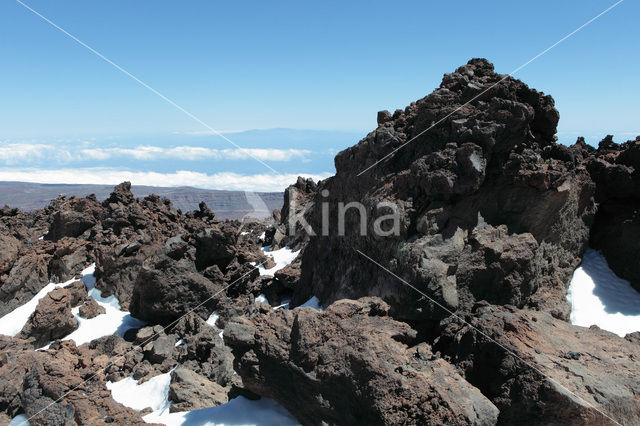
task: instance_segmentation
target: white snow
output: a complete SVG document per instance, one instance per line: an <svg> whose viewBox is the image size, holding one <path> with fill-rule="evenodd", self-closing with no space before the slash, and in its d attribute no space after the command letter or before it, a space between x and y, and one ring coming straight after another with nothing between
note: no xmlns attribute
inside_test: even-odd
<svg viewBox="0 0 640 426"><path fill-rule="evenodd" d="M603 253L590 249L584 255L581 266L575 271L570 284L567 297L572 309L570 317L571 324L587 327L594 325L622 336L635 331L640 331L640 293L633 289L628 282L618 277L609 267Z"/></svg>
<svg viewBox="0 0 640 426"><path fill-rule="evenodd" d="M206 321L206 323L213 327L218 328L216 324L216 322L219 317L219 315L214 311L209 317ZM223 336L223 330L221 330L219 334L220 338L224 337Z"/></svg>
<svg viewBox="0 0 640 426"><path fill-rule="evenodd" d="M185 340L183 339L178 340L175 344L174 347L176 347L186 344Z"/></svg>
<svg viewBox="0 0 640 426"><path fill-rule="evenodd" d="M298 307L309 307L321 311L325 309L320 305L320 303L319 299L315 296L312 296L308 301Z"/></svg>
<svg viewBox="0 0 640 426"><path fill-rule="evenodd" d="M289 309L290 301L291 303L291 299L290 297L286 297L281 300L281 304L275 307L274 306L274 310L285 309Z"/></svg>
<svg viewBox="0 0 640 426"><path fill-rule="evenodd" d="M111 391L113 399L120 403L137 411L150 407L154 411L143 418L147 423L160 423L170 426L176 425L187 426L259 424L264 425L293 425L299 423L288 412L287 410L272 400L264 398L256 401L252 401L240 396L223 405L186 412L169 413L170 403L168 393L171 380L171 371L154 377L146 382L139 384L132 376L116 382L107 382L106 386Z"/></svg>
<svg viewBox="0 0 640 426"><path fill-rule="evenodd" d="M255 303L259 303L258 302L262 303L269 304L268 300L264 294L260 294L259 296L255 298Z"/></svg>
<svg viewBox="0 0 640 426"><path fill-rule="evenodd" d="M265 426L288 425L299 425L298 421L288 413L286 409L271 399L263 398L253 401L240 396L223 405L185 412L169 413L168 409L160 413L155 412L142 417L147 423L160 423L170 426L211 426L234 425L261 425Z"/></svg>
<svg viewBox="0 0 640 426"><path fill-rule="evenodd" d="M262 232L264 233L261 233L259 237L258 236L259 240L263 240L263 242L266 237L266 232Z"/></svg>
<svg viewBox="0 0 640 426"><path fill-rule="evenodd" d="M20 414L13 418L9 424L7 425L10 426L30 426L30 424L26 415L22 414Z"/></svg>
<svg viewBox="0 0 640 426"><path fill-rule="evenodd" d="M90 319L81 318L78 313L79 307L73 309L72 312L78 321L79 325L78 329L63 338L62 340L74 340L77 346L101 337L112 335L116 330L121 337L126 331L133 328L140 328L147 323L133 317L126 311L122 311L118 300L115 295L104 298L100 291L94 287L95 283L95 278L93 274L95 270L95 263L91 267L87 268L87 274L84 274L82 279L88 291L88 295L94 299L97 303L105 309L105 313Z"/></svg>
<svg viewBox="0 0 640 426"><path fill-rule="evenodd" d="M274 251L269 251L272 246L267 246L262 249L267 256L271 257L276 264L273 268L267 269L262 265L259 266L260 275L267 276L273 276L276 272L285 267L293 262L300 252L300 250L296 251L292 251L288 246Z"/></svg>
<svg viewBox="0 0 640 426"><path fill-rule="evenodd" d="M13 337L19 333L22 329L31 315L35 310L39 301L55 288L63 287L77 280L75 278L62 283L49 283L42 289L30 300L26 303L15 309L11 312L0 318L0 334L8 335ZM85 275L92 275L95 268L95 263L81 272L83 279Z"/></svg>
<svg viewBox="0 0 640 426"><path fill-rule="evenodd" d="M132 377L128 377L117 382L108 381L105 386L111 391L113 399L118 402L137 411L140 411L148 407L159 414L168 410L171 403L168 399L168 393L171 380L171 370L170 372L156 376L143 383L139 383Z"/></svg>
<svg viewBox="0 0 640 426"><path fill-rule="evenodd" d="M218 327L216 325L216 322L219 317L219 315L214 311L208 318L206 321L206 323L214 327Z"/></svg>

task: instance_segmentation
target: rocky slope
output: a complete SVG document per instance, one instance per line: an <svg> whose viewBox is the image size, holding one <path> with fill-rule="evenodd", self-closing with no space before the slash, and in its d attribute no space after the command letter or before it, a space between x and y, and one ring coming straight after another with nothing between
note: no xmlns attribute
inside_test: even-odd
<svg viewBox="0 0 640 426"><path fill-rule="evenodd" d="M204 202L194 211L182 212L156 194L136 199L128 182L118 186L101 202L95 196L55 198L47 207L30 212L0 208L0 334L0 397L0 425L23 413L32 425L143 424L145 415L196 413L242 399L273 398L302 424L639 424L640 420L640 339L636 332L623 338L595 327L587 329L570 325L566 290L572 274L589 245L601 250L616 273L638 287L640 139L619 145L606 137L596 150L580 140L570 148L556 144L554 135L559 116L552 99L515 79L496 74L487 60L475 59L444 78L440 88L401 111L378 113L378 129L336 157L337 175L319 183L301 178L287 190L283 209L264 222L220 221ZM153 384L166 377L166 405L135 403L116 396L118 386ZM339 221L339 203L357 202L364 206L364 222L355 207L347 211L343 231ZM279 423L296 422L280 407ZM397 234L388 212L397 207ZM375 162L398 148L402 148L380 164Z"/></svg>

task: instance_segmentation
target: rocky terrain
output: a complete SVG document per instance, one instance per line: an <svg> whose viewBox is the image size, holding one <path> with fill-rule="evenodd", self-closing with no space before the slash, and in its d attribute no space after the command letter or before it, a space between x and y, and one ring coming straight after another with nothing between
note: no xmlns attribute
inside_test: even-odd
<svg viewBox="0 0 640 426"><path fill-rule="evenodd" d="M378 128L336 157L337 175L319 183L301 178L285 192L284 207L264 222L221 221L204 202L195 211L179 212L170 201L155 195L135 199L129 183L118 185L108 197L58 197L42 209L26 212L6 207L0 211L0 335L0 404L0 425L23 413L31 425L141 424L179 415L183 424L195 424L212 407L225 407L237 401L272 401L281 417L264 424L638 424L640 420L640 333L620 336L600 329L572 326L566 294L572 275L589 246L602 251L614 272L640 290L640 138L618 145L608 136L594 149L580 139L570 147L557 144L554 136L559 117L552 98L515 79L497 74L487 60L475 59L444 77L440 88L401 111L378 113ZM166 379L164 407L152 398L127 402L116 390L133 383L141 389ZM343 233L340 224L340 203L359 202L364 206L364 220L356 208L346 212ZM87 330L91 320L105 322L120 314L112 329ZM396 206L398 230L393 232L387 215ZM375 162L402 147L383 162Z"/></svg>
<svg viewBox="0 0 640 426"><path fill-rule="evenodd" d="M133 185L131 191L137 197L144 197L148 195L155 194L171 200L175 208L185 212L199 208L198 204L203 201L215 212L217 217L221 219L241 219L250 212L253 217L268 217L273 209L279 209L282 205L283 196L281 192L257 193L266 205L266 210L257 211L248 201L244 192L240 191L211 190L188 187L164 187ZM53 184L43 184L19 182L0 182L0 206L6 205L28 211L44 208L54 198L61 194L70 196L84 197L94 193L99 200L105 200L111 192L113 187L109 185Z"/></svg>

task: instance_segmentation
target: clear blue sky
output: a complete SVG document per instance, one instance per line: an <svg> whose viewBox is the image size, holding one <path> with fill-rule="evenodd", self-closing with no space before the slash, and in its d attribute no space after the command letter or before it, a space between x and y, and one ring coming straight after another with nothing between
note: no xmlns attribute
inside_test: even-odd
<svg viewBox="0 0 640 426"><path fill-rule="evenodd" d="M401 108L437 88L443 75L474 57L486 57L494 63L498 72L508 73L615 2L607 0L514 2L510 1L407 2L373 1L112 1L68 1L26 0L26 3L219 130L283 128L349 131L361 135L374 128L377 110ZM60 138L94 138L164 135L205 129L13 1L0 2L0 141L33 140L55 143ZM516 74L531 86L553 95L561 114L560 130L564 136L577 132L595 137L611 132L624 139L623 132L640 133L640 88L638 81L640 34L636 31L640 8L637 1L628 0ZM216 148L230 148L218 139Z"/></svg>

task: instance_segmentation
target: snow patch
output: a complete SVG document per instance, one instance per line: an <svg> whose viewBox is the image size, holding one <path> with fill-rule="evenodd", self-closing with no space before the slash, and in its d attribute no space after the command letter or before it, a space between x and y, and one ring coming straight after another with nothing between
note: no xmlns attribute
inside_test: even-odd
<svg viewBox="0 0 640 426"><path fill-rule="evenodd" d="M212 426L235 425L298 425L299 423L286 409L271 399L263 398L254 401L241 396L219 406L184 412L169 413L168 409L160 413L155 412L142 417L147 423L160 423L170 426Z"/></svg>
<svg viewBox="0 0 640 426"><path fill-rule="evenodd" d="M30 424L26 415L24 414L20 414L13 418L9 424L7 425L10 426L30 426Z"/></svg>
<svg viewBox="0 0 640 426"><path fill-rule="evenodd" d="M185 340L183 339L179 339L178 342L175 343L174 347L176 347L186 344Z"/></svg>
<svg viewBox="0 0 640 426"><path fill-rule="evenodd" d="M274 251L270 251L271 246L267 246L262 248L266 255L272 258L277 265L269 269L265 269L264 265L260 265L259 268L260 275L265 276L272 276L278 271L282 269L293 262L300 252L300 250L295 251L291 250L288 246Z"/></svg>
<svg viewBox="0 0 640 426"><path fill-rule="evenodd" d="M261 294L257 297L256 297L254 302L257 303L262 303L269 304L268 300L264 294Z"/></svg>
<svg viewBox="0 0 640 426"><path fill-rule="evenodd" d="M321 305L319 300L316 296L312 296L308 301L298 307L309 307L318 310L323 311L324 309Z"/></svg>
<svg viewBox="0 0 640 426"><path fill-rule="evenodd" d="M140 328L146 324L146 323L136 318L132 317L128 311L122 311L118 300L115 295L107 297L102 297L102 293L95 287L95 263L85 270L87 273L83 275L82 280L85 284L89 296L105 309L105 313L90 319L86 319L79 316L79 307L73 308L72 312L78 321L79 325L78 329L60 340L74 340L77 346L90 342L101 337L111 335L116 331L121 337L130 329Z"/></svg>
<svg viewBox="0 0 640 426"><path fill-rule="evenodd" d="M603 253L588 248L583 258L582 263L574 273L566 296L572 307L570 318L571 324L587 327L594 325L617 334L622 337L629 333L640 330L640 294L630 286L629 282L618 277L609 267Z"/></svg>
<svg viewBox="0 0 640 426"><path fill-rule="evenodd" d="M214 311L208 318L206 321L206 323L214 327L218 327L216 326L216 322L220 316Z"/></svg>
<svg viewBox="0 0 640 426"><path fill-rule="evenodd" d="M51 282L43 288L30 300L23 305L15 309L11 312L0 318L0 334L7 335L13 337L17 335L22 329L31 315L35 310L39 301L43 298L50 292L57 288L66 286L76 281L76 279L74 278L62 283L55 283ZM92 278L95 268L95 263L81 272L84 278L90 274Z"/></svg>
<svg viewBox="0 0 640 426"><path fill-rule="evenodd" d="M123 405L138 411L142 410L149 407L159 415L168 410L171 403L168 398L168 393L171 380L171 372L173 368L170 372L156 376L143 383L139 383L132 377L128 377L117 382L107 381L106 386L111 392L113 399Z"/></svg>

